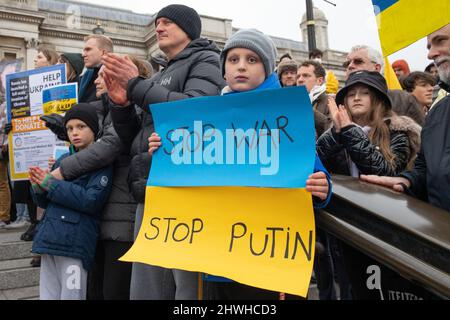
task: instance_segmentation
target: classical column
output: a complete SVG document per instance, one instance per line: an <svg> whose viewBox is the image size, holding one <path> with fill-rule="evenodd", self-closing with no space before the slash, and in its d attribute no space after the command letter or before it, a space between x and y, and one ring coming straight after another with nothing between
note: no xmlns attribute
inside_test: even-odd
<svg viewBox="0 0 450 320"><path fill-rule="evenodd" d="M37 49L39 44L39 40L35 38L27 38L25 39L26 47L26 70L29 70L34 68L34 59L38 53Z"/></svg>

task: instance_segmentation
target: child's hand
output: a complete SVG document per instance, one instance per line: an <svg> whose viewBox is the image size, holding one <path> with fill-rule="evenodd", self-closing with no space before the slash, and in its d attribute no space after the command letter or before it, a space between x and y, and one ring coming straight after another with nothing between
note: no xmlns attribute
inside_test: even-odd
<svg viewBox="0 0 450 320"><path fill-rule="evenodd" d="M309 177L306 184L306 189L307 191L312 193L312 196L316 197L322 200L322 201L326 200L328 195L329 189L328 181L324 172L319 171L309 176Z"/></svg>
<svg viewBox="0 0 450 320"><path fill-rule="evenodd" d="M43 183L48 172L49 171L42 170L41 168L37 167L31 167L29 168L30 182L33 183L40 185Z"/></svg>
<svg viewBox="0 0 450 320"><path fill-rule="evenodd" d="M150 155L154 155L153 154L162 144L162 140L160 136L156 133L152 133L148 140L149 142L149 149L148 151Z"/></svg>
<svg viewBox="0 0 450 320"><path fill-rule="evenodd" d="M29 179L31 184L37 185L38 183L34 175L34 167L30 167L28 172L29 174Z"/></svg>
<svg viewBox="0 0 450 320"><path fill-rule="evenodd" d="M51 170L56 161L56 160L53 156L49 158L48 162L48 166L49 170Z"/></svg>

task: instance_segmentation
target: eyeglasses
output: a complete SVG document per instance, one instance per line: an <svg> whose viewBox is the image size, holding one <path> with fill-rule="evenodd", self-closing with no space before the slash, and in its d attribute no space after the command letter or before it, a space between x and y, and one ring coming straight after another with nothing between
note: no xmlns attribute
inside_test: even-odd
<svg viewBox="0 0 450 320"><path fill-rule="evenodd" d="M353 62L354 65L361 65L365 63L366 62L362 59L360 58L356 58L354 59L348 60L343 63L343 67L347 69L352 62ZM376 62L372 61L371 61L372 63L377 64Z"/></svg>

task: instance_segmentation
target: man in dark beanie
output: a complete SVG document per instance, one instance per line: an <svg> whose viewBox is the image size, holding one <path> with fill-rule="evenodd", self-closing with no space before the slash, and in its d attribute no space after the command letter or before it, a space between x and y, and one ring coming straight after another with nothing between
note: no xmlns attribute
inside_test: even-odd
<svg viewBox="0 0 450 320"><path fill-rule="evenodd" d="M103 57L105 80L112 103L111 112L115 129L125 146L129 146L132 159L129 177L130 189L138 205L136 212L134 235L136 239L143 218L146 184L151 163L151 157L148 152L148 139L154 131L153 122L149 107L152 104L187 99L193 97L218 95L225 84L220 71L219 55L220 51L214 42L201 37L201 19L194 9L181 5L169 5L159 11L155 18L156 34L159 47L167 58L167 65L150 79L139 78L137 67L127 58L123 58L113 54L108 54ZM130 298L139 300L180 299L197 300L198 280L198 273L167 269L134 262L130 290Z"/></svg>
<svg viewBox="0 0 450 320"><path fill-rule="evenodd" d="M161 18L165 18L170 20L174 23L186 33L191 40L199 39L202 27L201 23L201 19L197 12L193 9L187 6L174 4L175 5L170 5L160 10L157 15L155 22L157 22Z"/></svg>

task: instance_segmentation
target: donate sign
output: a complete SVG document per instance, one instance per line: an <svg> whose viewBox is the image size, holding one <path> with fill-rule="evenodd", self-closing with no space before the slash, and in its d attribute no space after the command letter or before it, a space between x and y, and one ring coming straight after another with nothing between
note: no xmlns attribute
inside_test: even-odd
<svg viewBox="0 0 450 320"><path fill-rule="evenodd" d="M311 195L304 189L307 178L313 171L315 156L315 134L312 108L305 88L293 88L259 91L216 97L205 97L151 106L156 130L162 138L164 144L154 155L146 193L145 211L142 225L135 244L121 260L201 272L226 277L245 284L270 290L306 296L312 271L315 242L315 229Z"/></svg>
<svg viewBox="0 0 450 320"><path fill-rule="evenodd" d="M34 166L38 166L42 168L48 168L48 160L54 153L54 149L59 145L64 145L64 143L57 140L56 136L46 127L44 122L40 120L40 116L45 114L45 110L43 102L43 94L46 90L65 83L66 81L66 73L64 64L54 65L33 70L9 74L6 77L6 96L8 120L12 123L12 130L8 137L9 145L10 166L11 178L13 181L24 180L28 180L28 168Z"/></svg>

